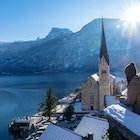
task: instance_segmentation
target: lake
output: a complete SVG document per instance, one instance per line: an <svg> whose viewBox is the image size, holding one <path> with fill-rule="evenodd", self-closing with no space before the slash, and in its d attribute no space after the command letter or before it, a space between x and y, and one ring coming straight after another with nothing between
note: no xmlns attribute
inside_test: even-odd
<svg viewBox="0 0 140 140"><path fill-rule="evenodd" d="M91 73L48 73L45 75L23 75L9 76L11 75L5 76L0 76L0 140L12 140L12 137L8 135L8 125L12 120L12 118L17 117L21 117L31 115L36 113L38 109L39 105L39 104L43 99L46 93L48 88L53 88L56 96L60 98L74 91L75 88L78 87L87 80Z"/></svg>

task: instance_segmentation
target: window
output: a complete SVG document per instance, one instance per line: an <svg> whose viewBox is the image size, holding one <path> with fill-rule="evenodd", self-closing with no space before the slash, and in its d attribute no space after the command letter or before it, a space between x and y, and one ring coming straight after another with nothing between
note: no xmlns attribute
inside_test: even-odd
<svg viewBox="0 0 140 140"><path fill-rule="evenodd" d="M106 70L102 70L101 72L102 74L106 74Z"/></svg>
<svg viewBox="0 0 140 140"><path fill-rule="evenodd" d="M90 104L94 104L94 95L92 93L90 96Z"/></svg>
<svg viewBox="0 0 140 140"><path fill-rule="evenodd" d="M94 110L94 94L92 92L90 95L90 109L93 110Z"/></svg>

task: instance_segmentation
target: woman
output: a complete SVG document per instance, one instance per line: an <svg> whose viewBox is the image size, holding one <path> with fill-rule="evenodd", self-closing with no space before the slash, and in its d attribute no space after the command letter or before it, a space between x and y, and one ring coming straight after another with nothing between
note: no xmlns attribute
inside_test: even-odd
<svg viewBox="0 0 140 140"><path fill-rule="evenodd" d="M136 68L134 63L132 61L130 64L126 66L125 71L127 82L128 83L127 90L127 99L122 100L121 97L119 100L128 106L132 106L133 107L133 111L138 114L140 115L140 78L136 73Z"/></svg>

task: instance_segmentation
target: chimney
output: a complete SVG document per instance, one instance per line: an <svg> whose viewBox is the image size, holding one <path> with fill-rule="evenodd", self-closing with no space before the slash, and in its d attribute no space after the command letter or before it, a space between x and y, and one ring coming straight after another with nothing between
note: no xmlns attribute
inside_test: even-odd
<svg viewBox="0 0 140 140"><path fill-rule="evenodd" d="M88 140L93 140L93 134L94 133L90 132L88 134Z"/></svg>
<svg viewBox="0 0 140 140"><path fill-rule="evenodd" d="M82 140L88 140L88 136L87 135L83 135L82 138Z"/></svg>

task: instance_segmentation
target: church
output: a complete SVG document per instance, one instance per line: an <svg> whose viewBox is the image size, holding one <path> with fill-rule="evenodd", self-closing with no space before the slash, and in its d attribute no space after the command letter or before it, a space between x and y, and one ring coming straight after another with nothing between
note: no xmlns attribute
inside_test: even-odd
<svg viewBox="0 0 140 140"><path fill-rule="evenodd" d="M102 111L105 107L105 96L108 95L112 95L115 88L116 83L116 79L115 76L111 75L110 72L110 68L109 57L107 49L106 41L105 37L104 26L103 19L102 22L102 29L101 42L100 51L99 60L98 69L99 69L98 73L96 73L90 76L87 80L82 86L81 92L82 110L91 110Z"/></svg>

